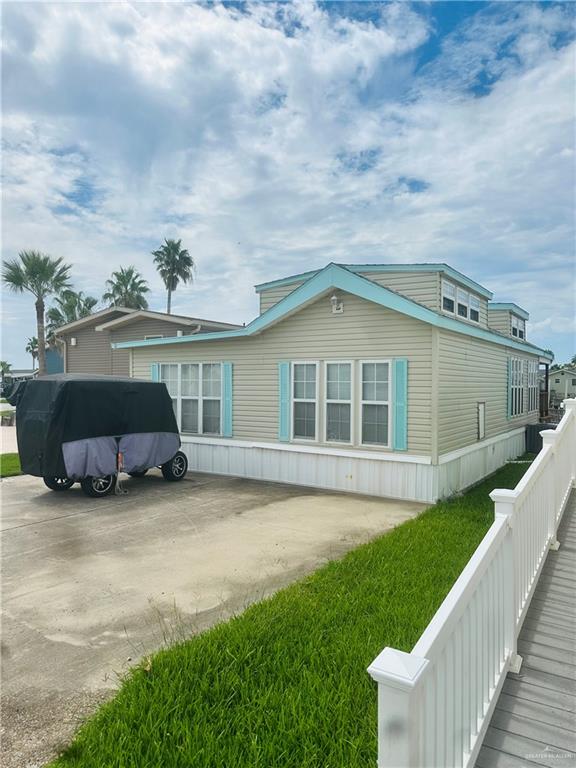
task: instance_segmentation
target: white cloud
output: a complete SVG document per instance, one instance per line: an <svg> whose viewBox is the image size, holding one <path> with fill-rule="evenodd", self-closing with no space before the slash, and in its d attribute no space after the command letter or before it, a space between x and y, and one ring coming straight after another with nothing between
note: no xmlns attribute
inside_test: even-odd
<svg viewBox="0 0 576 768"><path fill-rule="evenodd" d="M574 161L574 48L554 43L570 29L571 15L561 8L503 4L472 20L444 40L442 55L422 70L415 71L418 49L431 35L430 22L405 3L382 4L375 22L304 3L253 5L243 12L233 7L171 4L23 5L5 7L4 248L7 257L32 246L61 256L73 263L77 287L99 295L110 272L120 264L135 264L153 284L155 306L163 308L163 291L148 254L165 236L180 236L198 262L198 285L177 289L175 310L235 321L250 320L256 311L253 283L337 261L446 261L491 288L501 300L514 300L530 309L538 342L554 347L554 333L574 305L573 259ZM484 62L491 81L482 97L470 90ZM31 310L20 299L22 318Z"/></svg>

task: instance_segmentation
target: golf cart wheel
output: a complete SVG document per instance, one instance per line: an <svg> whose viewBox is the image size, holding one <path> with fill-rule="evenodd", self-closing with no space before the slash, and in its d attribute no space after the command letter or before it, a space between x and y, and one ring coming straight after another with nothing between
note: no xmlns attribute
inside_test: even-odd
<svg viewBox="0 0 576 768"><path fill-rule="evenodd" d="M143 469L145 470L129 472L128 474L132 477L138 478L143 477L145 476L148 470L149 469Z"/></svg>
<svg viewBox="0 0 576 768"><path fill-rule="evenodd" d="M161 468L162 473L165 479L169 481L178 481L182 479L186 473L188 468L188 461L186 456L182 451L178 451L172 459L162 465Z"/></svg>
<svg viewBox="0 0 576 768"><path fill-rule="evenodd" d="M57 491L64 491L70 489L75 481L65 477L44 477L43 480L45 484L50 490Z"/></svg>
<svg viewBox="0 0 576 768"><path fill-rule="evenodd" d="M87 496L95 498L100 498L109 494L114 490L116 483L116 475L107 475L100 477L95 477L89 476L80 481L81 486L83 491Z"/></svg>

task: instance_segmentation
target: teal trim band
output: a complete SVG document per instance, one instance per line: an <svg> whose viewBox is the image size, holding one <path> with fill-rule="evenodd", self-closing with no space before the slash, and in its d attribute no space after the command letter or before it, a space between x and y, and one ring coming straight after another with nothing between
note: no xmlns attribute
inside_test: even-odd
<svg viewBox="0 0 576 768"><path fill-rule="evenodd" d="M408 448L407 431L408 366L408 360L405 358L395 358L393 361L393 396L394 400L393 413L393 450L404 451Z"/></svg>
<svg viewBox="0 0 576 768"><path fill-rule="evenodd" d="M222 437L233 437L233 364L230 362L222 362L222 384L223 400L222 407L223 411L222 416Z"/></svg>
<svg viewBox="0 0 576 768"><path fill-rule="evenodd" d="M493 298L493 293L478 283L457 270L444 263L419 263L415 264L342 264L338 265L356 274L364 272L382 273L389 272L439 272L467 287L471 290L488 299ZM256 285L255 290L258 294L265 290L307 280L323 270L317 270L298 274Z"/></svg>
<svg viewBox="0 0 576 768"><path fill-rule="evenodd" d="M290 363L283 361L278 363L279 398L278 440L285 442L290 441Z"/></svg>
<svg viewBox="0 0 576 768"><path fill-rule="evenodd" d="M153 363L151 366L151 380L154 382L159 382L160 380L160 367L158 363Z"/></svg>
<svg viewBox="0 0 576 768"><path fill-rule="evenodd" d="M238 330L209 333L202 333L188 336L123 342L111 345L113 349L123 349L171 344L188 344L239 338L250 336L257 334L336 288L366 300L442 329L497 344L504 347L543 357L552 360L545 351L526 342L520 342L492 331L467 324L450 317L442 315L343 267L335 264L329 265L246 326Z"/></svg>
<svg viewBox="0 0 576 768"><path fill-rule="evenodd" d="M508 311L512 312L522 319L529 320L530 316L528 312L516 304L511 302L506 303L496 302L488 302L488 311Z"/></svg>

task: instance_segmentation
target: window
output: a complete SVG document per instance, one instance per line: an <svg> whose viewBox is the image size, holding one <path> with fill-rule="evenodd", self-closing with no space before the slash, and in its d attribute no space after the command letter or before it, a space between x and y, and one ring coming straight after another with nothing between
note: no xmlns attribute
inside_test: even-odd
<svg viewBox="0 0 576 768"><path fill-rule="evenodd" d="M481 440L485 438L485 402L478 402L477 406L478 412L478 439Z"/></svg>
<svg viewBox="0 0 576 768"><path fill-rule="evenodd" d="M571 382L572 386L576 386L576 378L572 378Z"/></svg>
<svg viewBox="0 0 576 768"><path fill-rule="evenodd" d="M528 401L528 412L538 410L539 387L538 384L538 365L537 361L529 360L531 361L526 361L527 371Z"/></svg>
<svg viewBox="0 0 576 768"><path fill-rule="evenodd" d="M519 318L514 315L511 316L512 334L514 336L523 339L525 338L525 321Z"/></svg>
<svg viewBox="0 0 576 768"><path fill-rule="evenodd" d="M479 322L480 304L480 300L474 295L470 293L470 319L474 322Z"/></svg>
<svg viewBox="0 0 576 768"><path fill-rule="evenodd" d="M161 334L157 334L159 335L145 335L144 338L146 340L163 338L163 335Z"/></svg>
<svg viewBox="0 0 576 768"><path fill-rule="evenodd" d="M556 384L559 384L560 383L560 379L558 378L557 378L554 380Z"/></svg>
<svg viewBox="0 0 576 768"><path fill-rule="evenodd" d="M510 361L510 415L515 416L524 413L524 398L523 375L523 367L521 359L512 358Z"/></svg>
<svg viewBox="0 0 576 768"><path fill-rule="evenodd" d="M389 362L361 362L361 442L364 444L389 445Z"/></svg>
<svg viewBox="0 0 576 768"><path fill-rule="evenodd" d="M478 323L480 319L480 299L476 296L446 280L442 279L442 307L443 311L451 314L457 314L458 318L468 319L474 322Z"/></svg>
<svg viewBox="0 0 576 768"><path fill-rule="evenodd" d="M350 443L352 439L351 415L352 411L351 403L352 399L352 364L348 362L331 362L326 364L326 408L325 412L326 436L326 442L339 442Z"/></svg>
<svg viewBox="0 0 576 768"><path fill-rule="evenodd" d="M457 290L457 308L459 317L468 318L469 293L459 288Z"/></svg>
<svg viewBox="0 0 576 768"><path fill-rule="evenodd" d="M221 371L221 363L194 363L192 364L160 364L160 381L165 383L171 397L179 429L184 433L211 435L221 435L221 402L222 398Z"/></svg>
<svg viewBox="0 0 576 768"><path fill-rule="evenodd" d="M454 313L455 307L456 290L454 285L446 280L442 280L442 308L445 312Z"/></svg>
<svg viewBox="0 0 576 768"><path fill-rule="evenodd" d="M316 440L317 426L317 363L293 363L293 438L309 440Z"/></svg>

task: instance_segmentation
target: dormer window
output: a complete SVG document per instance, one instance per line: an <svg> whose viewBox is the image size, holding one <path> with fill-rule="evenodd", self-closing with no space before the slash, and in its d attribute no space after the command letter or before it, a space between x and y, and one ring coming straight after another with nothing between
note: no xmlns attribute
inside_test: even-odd
<svg viewBox="0 0 576 768"><path fill-rule="evenodd" d="M442 282L442 308L444 312L455 315L459 318L479 323L480 317L480 299L475 295L463 289L448 281L443 279Z"/></svg>
<svg viewBox="0 0 576 768"><path fill-rule="evenodd" d="M525 339L525 321L522 319L514 315L512 315L511 319L512 335L521 339Z"/></svg>

